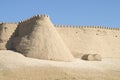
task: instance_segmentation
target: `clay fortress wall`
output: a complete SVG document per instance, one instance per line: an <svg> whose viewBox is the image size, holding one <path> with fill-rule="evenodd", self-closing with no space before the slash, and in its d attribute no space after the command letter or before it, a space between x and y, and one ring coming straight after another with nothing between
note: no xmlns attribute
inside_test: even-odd
<svg viewBox="0 0 120 80"><path fill-rule="evenodd" d="M2 22L0 23L0 50L4 50L11 47L11 44L9 44L9 42L8 42L13 34L16 28L17 28L18 23L5 23L5 22ZM8 43L7 42L8 42Z"/></svg>
<svg viewBox="0 0 120 80"><path fill-rule="evenodd" d="M118 28L114 28L98 26L80 26L58 25L54 25L55 29L56 29L60 36L63 40L65 44L69 49L72 54L76 57L80 57L84 54L99 54L103 57L116 57L120 58L120 29ZM14 37L18 34L13 32L17 32L16 29L20 23L22 26L22 24L28 26L23 22L28 23L33 20L34 22L35 16L33 16L33 17L28 19L24 21L22 21L18 23L0 23L0 48L1 50L6 49L12 49L12 46L15 44L11 44L15 42ZM13 40L11 40L11 37L13 37ZM27 27L26 29L28 29ZM16 43L17 45L17 42Z"/></svg>
<svg viewBox="0 0 120 80"><path fill-rule="evenodd" d="M99 54L103 57L120 57L120 44L119 46L120 42L120 29L118 28L114 28L98 26L71 26L55 25L56 28L58 32L62 38L63 40L71 51L74 56L76 57L80 57L84 54Z"/></svg>

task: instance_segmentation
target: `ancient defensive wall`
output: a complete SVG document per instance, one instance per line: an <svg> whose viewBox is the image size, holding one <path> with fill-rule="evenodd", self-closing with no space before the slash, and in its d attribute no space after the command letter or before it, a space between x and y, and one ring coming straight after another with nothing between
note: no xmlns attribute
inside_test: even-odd
<svg viewBox="0 0 120 80"><path fill-rule="evenodd" d="M63 25L55 25L56 29L70 50L75 57L80 57L84 54L99 54L103 57L120 57L120 44L119 46L120 42L120 28L114 28L99 26L77 26L65 25L67 26Z"/></svg>
<svg viewBox="0 0 120 80"><path fill-rule="evenodd" d="M9 49L10 49L11 45L11 43L9 41L12 36L14 32L17 27L18 23L9 23L1 22L0 25L0 50Z"/></svg>
<svg viewBox="0 0 120 80"><path fill-rule="evenodd" d="M80 57L84 54L99 54L103 57L116 57L120 58L120 28L114 28L99 26L81 26L63 25L54 25L55 28L64 42L67 46L71 52L75 57ZM39 16L41 15L37 15L23 21L21 21L18 23L0 23L0 49L9 49L14 45L13 43L15 42L14 38L11 41L11 37L17 37L20 31L18 33L16 29L19 26L17 25L24 25L28 27L24 28L24 32L26 33L21 33L22 36L22 34L26 34L29 32L25 32L26 29L29 29L29 25L26 24L34 24L30 21L34 21L37 17L35 16ZM42 15L43 17L45 16L46 18L46 15ZM21 31L22 31L22 27L25 27L23 26L21 27ZM12 35L15 34L14 36ZM15 32L17 33L14 33Z"/></svg>

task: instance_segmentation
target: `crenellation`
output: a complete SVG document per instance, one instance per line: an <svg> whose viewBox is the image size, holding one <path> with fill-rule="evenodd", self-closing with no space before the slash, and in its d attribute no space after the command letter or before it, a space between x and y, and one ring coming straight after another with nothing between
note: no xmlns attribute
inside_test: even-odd
<svg viewBox="0 0 120 80"><path fill-rule="evenodd" d="M77 28L77 26L72 25L73 28Z"/></svg>
<svg viewBox="0 0 120 80"><path fill-rule="evenodd" d="M45 17L44 13L43 15L38 16L40 17Z"/></svg>
<svg viewBox="0 0 120 80"><path fill-rule="evenodd" d="M111 37L108 37L109 39L106 40L110 40L110 39L113 39L113 42L114 40L118 40L119 41L119 37L118 36L119 36L119 32L118 31L120 31L120 28L112 28L112 27L106 27L106 26L102 26L100 25L100 26L96 26L94 25L92 26L92 25L88 25L88 26L82 26L82 25L80 25L78 26L78 25L60 25L60 24L54 24L55 29L59 32L59 34L62 34L63 37L61 38L64 39L65 38L65 40L67 40L70 39L72 41L69 43L68 46L71 50L73 50L74 53L74 47L76 51L82 51L82 49L81 48L84 46L85 47L84 49L86 49L86 46L88 46L88 51L89 49L92 50L93 48L88 46L88 45L85 44L89 44L90 43L90 44L94 44L94 43L91 43L87 41L88 40L87 38L94 36L93 38L90 38L95 40L91 40L91 42L94 42L94 41L97 42L97 44L99 44L98 46L99 46L98 48L102 46L99 46L100 45L102 44L102 42L104 42L104 38L105 38L105 36L111 36ZM0 39L5 42L4 43L1 42L0 44L3 46L0 46L0 49L6 49L7 46L6 46L6 44L9 44L7 42L10 42L9 40L13 34L13 32L15 36L12 37L12 38L16 38L16 36L23 36L24 34L29 34L31 32L26 30L30 30L33 29L34 27L30 26L35 24L36 25L36 24L40 20L46 21L49 20L49 16L45 14L44 15L40 15L39 14L25 20L21 20L21 21L19 21L18 23L14 23L14 22L0 22ZM80 43L78 44L81 48L78 49L75 44ZM102 51L99 48L98 51L102 53ZM83 44L84 43L86 46L84 46L84 45L82 46L80 44ZM9 48L11 48L11 44L9 45ZM19 32L16 32L16 28L17 28L17 31L19 31ZM72 45L73 45L73 47L71 46L71 43L73 43ZM97 49L96 47L94 47L94 45L92 46ZM103 41L101 42L101 38ZM77 53L81 53L81 52L77 52ZM20 35L20 34L23 34L23 35ZM84 40L87 40L84 42ZM67 43L68 41L64 43ZM115 45L110 43L112 45ZM116 39L116 38L118 38L118 39ZM74 42L76 43L74 44ZM60 33L59 30L60 30ZM24 30L24 33L23 33ZM66 36L69 35L69 36ZM103 48L100 48L103 49ZM45 20L45 19L47 19ZM13 27L11 28L11 27ZM67 29L67 28L69 28ZM110 30L108 31L108 30ZM66 33L68 33L66 34ZM80 33L78 34L78 33ZM71 35L71 34L73 34ZM94 35L94 34L96 34ZM89 35L91 35L89 36ZM113 36L114 35L114 37ZM82 38L84 38L82 39ZM39 24L39 23L38 23ZM19 28L18 28L19 27ZM81 31L82 31L82 32ZM15 32L15 33L14 32ZM22 32L22 33L21 32ZM19 35L18 35L19 34ZM77 35L76 35L77 34ZM116 36L117 36L117 37ZM103 39L102 38L103 38ZM115 39L114 38L115 38ZM97 39L98 39L98 40ZM100 39L100 40L99 39ZM83 40L83 41L82 41ZM14 41L13 41L14 42ZM100 42L99 42L100 41ZM87 43L88 42L88 43ZM101 42L101 43L100 43ZM96 45L96 44L95 44ZM106 44L107 45L107 44ZM71 48L70 48L71 47ZM91 49L90 49L91 48ZM107 49L106 49L107 50ZM86 51L86 50L85 50ZM104 51L104 50L103 50ZM83 51L84 52L84 51ZM94 51L93 51L94 52ZM112 51L111 51L112 52Z"/></svg>
<svg viewBox="0 0 120 80"><path fill-rule="evenodd" d="M87 27L92 28L92 26L90 25Z"/></svg>
<svg viewBox="0 0 120 80"><path fill-rule="evenodd" d="M64 28L66 28L66 25L63 25Z"/></svg>
<svg viewBox="0 0 120 80"><path fill-rule="evenodd" d="M64 25L61 25L61 27L62 29Z"/></svg>
<svg viewBox="0 0 120 80"><path fill-rule="evenodd" d="M84 28L84 26L79 27L82 28Z"/></svg>
<svg viewBox="0 0 120 80"><path fill-rule="evenodd" d="M91 25L89 25L89 28L91 28Z"/></svg>
<svg viewBox="0 0 120 80"><path fill-rule="evenodd" d="M19 24L16 22L0 22L0 24Z"/></svg>
<svg viewBox="0 0 120 80"><path fill-rule="evenodd" d="M90 28L90 25L88 25L87 28Z"/></svg>
<svg viewBox="0 0 120 80"><path fill-rule="evenodd" d="M101 29L101 26L99 26L99 29Z"/></svg>
<svg viewBox="0 0 120 80"><path fill-rule="evenodd" d="M62 28L65 28L65 25L61 25Z"/></svg>
<svg viewBox="0 0 120 80"><path fill-rule="evenodd" d="M110 29L111 30L112 30L111 26Z"/></svg>
<svg viewBox="0 0 120 80"><path fill-rule="evenodd" d="M63 26L66 28L67 28L67 25Z"/></svg>
<svg viewBox="0 0 120 80"><path fill-rule="evenodd" d="M75 28L79 28L78 24L77 26L76 24Z"/></svg>
<svg viewBox="0 0 120 80"><path fill-rule="evenodd" d="M112 30L112 28L109 29Z"/></svg>
<svg viewBox="0 0 120 80"><path fill-rule="evenodd" d="M61 27L61 25L59 24L56 26Z"/></svg>
<svg viewBox="0 0 120 80"><path fill-rule="evenodd" d="M74 28L73 25L70 25L71 28Z"/></svg>
<svg viewBox="0 0 120 80"><path fill-rule="evenodd" d="M75 25L73 25L73 28L77 28L77 26Z"/></svg>
<svg viewBox="0 0 120 80"><path fill-rule="evenodd" d="M106 27L105 25L105 29L108 29L107 25Z"/></svg>
<svg viewBox="0 0 120 80"><path fill-rule="evenodd" d="M95 26L92 27L95 28Z"/></svg>
<svg viewBox="0 0 120 80"><path fill-rule="evenodd" d="M113 30L113 28L110 29Z"/></svg>
<svg viewBox="0 0 120 80"><path fill-rule="evenodd" d="M63 28L65 28L65 25L62 25Z"/></svg>
<svg viewBox="0 0 120 80"><path fill-rule="evenodd" d="M68 25L65 25L65 28L68 28ZM60 24L60 26L61 26L61 25Z"/></svg>
<svg viewBox="0 0 120 80"><path fill-rule="evenodd" d="M54 25L57 27L60 27L59 24Z"/></svg>
<svg viewBox="0 0 120 80"><path fill-rule="evenodd" d="M108 29L108 27L105 28Z"/></svg>
<svg viewBox="0 0 120 80"><path fill-rule="evenodd" d="M55 25L54 23L54 27L57 27L56 23Z"/></svg>
<svg viewBox="0 0 120 80"><path fill-rule="evenodd" d="M114 28L103 26L98 26L92 25L94 26L90 25L88 26L84 26L72 25L59 25L55 24L54 26L56 27L65 28L94 28L92 29L96 28L94 29L99 29L112 30L120 30L119 28Z"/></svg>
<svg viewBox="0 0 120 80"><path fill-rule="evenodd" d="M72 25L72 28L76 28L76 26Z"/></svg>
<svg viewBox="0 0 120 80"><path fill-rule="evenodd" d="M76 24L75 26L73 25L75 28L79 28L78 27Z"/></svg>
<svg viewBox="0 0 120 80"><path fill-rule="evenodd" d="M105 27L101 26L101 29L105 29Z"/></svg>
<svg viewBox="0 0 120 80"><path fill-rule="evenodd" d="M99 29L101 29L101 26L98 26Z"/></svg>
<svg viewBox="0 0 120 80"><path fill-rule="evenodd" d="M84 28L86 26L81 26L81 28Z"/></svg>
<svg viewBox="0 0 120 80"><path fill-rule="evenodd" d="M46 18L50 17L46 14L42 14L44 15L39 15L35 16L40 18L43 17L48 17Z"/></svg>
<svg viewBox="0 0 120 80"><path fill-rule="evenodd" d="M110 28L109 26L109 30L112 30Z"/></svg>
<svg viewBox="0 0 120 80"><path fill-rule="evenodd" d="M91 28L95 29L93 28L98 29L112 30L120 30L120 28L114 28L103 26L105 27L101 26L97 26L93 25L94 26L88 25L90 26L85 26L71 25L64 25L56 24L53 26L61 28ZM31 20L35 21L33 20L36 19L46 17L46 18L49 17L49 16L45 14L41 15L37 14L38 15L35 15L32 17L25 20L19 21L18 23L10 22L0 22L0 24L19 24L17 25L21 24L25 24L26 22L30 22Z"/></svg>
<svg viewBox="0 0 120 80"><path fill-rule="evenodd" d="M69 27L67 26L69 25L65 25L65 28Z"/></svg>
<svg viewBox="0 0 120 80"><path fill-rule="evenodd" d="M44 14L44 17L50 17L46 14Z"/></svg>
<svg viewBox="0 0 120 80"><path fill-rule="evenodd" d="M87 25L86 28L89 28L89 25Z"/></svg>
<svg viewBox="0 0 120 80"><path fill-rule="evenodd" d="M50 17L48 15L44 14L40 15L39 14L35 15L32 17L25 20L23 20L17 23L22 24L24 24L22 23L28 22L35 19L44 18L45 17L46 18Z"/></svg>
<svg viewBox="0 0 120 80"><path fill-rule="evenodd" d="M33 17L41 17L41 15L39 14L36 15L36 16Z"/></svg>
<svg viewBox="0 0 120 80"><path fill-rule="evenodd" d="M68 28L71 28L71 25L68 25Z"/></svg>
<svg viewBox="0 0 120 80"><path fill-rule="evenodd" d="M93 28L95 28L95 26L90 26Z"/></svg>
<svg viewBox="0 0 120 80"><path fill-rule="evenodd" d="M96 29L99 29L99 27L94 25Z"/></svg>
<svg viewBox="0 0 120 80"><path fill-rule="evenodd" d="M86 28L86 26L82 27L85 28Z"/></svg>
<svg viewBox="0 0 120 80"><path fill-rule="evenodd" d="M71 28L75 28L74 25L71 25Z"/></svg>
<svg viewBox="0 0 120 80"><path fill-rule="evenodd" d="M74 27L79 28L79 26L77 25Z"/></svg>

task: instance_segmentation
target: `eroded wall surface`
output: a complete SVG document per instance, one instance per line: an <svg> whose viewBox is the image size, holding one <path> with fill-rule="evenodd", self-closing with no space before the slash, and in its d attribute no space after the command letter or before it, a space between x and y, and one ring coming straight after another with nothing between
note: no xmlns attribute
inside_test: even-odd
<svg viewBox="0 0 120 80"><path fill-rule="evenodd" d="M120 58L120 30L118 29L110 28L94 27L95 26L91 27L76 27L78 28L74 27L74 28L70 26L66 27L60 26L62 27L58 26L55 26L58 32L62 38L63 40L71 51L74 56L76 57L80 57L84 54L99 54L103 57L116 57Z"/></svg>
<svg viewBox="0 0 120 80"><path fill-rule="evenodd" d="M54 25L56 30L57 30L60 36L63 40L64 42L75 57L80 57L84 54L99 54L103 57L115 57L120 58L120 27L119 29L115 28L104 27L98 26L72 26L58 25ZM31 21L33 20L34 23L34 21L33 17L25 21L23 21L29 24L31 24L29 25L25 24L22 22L25 26L21 27L21 29L18 28L17 30L15 29L19 26L18 25L17 23L0 23L0 50L7 49L14 49L14 48L19 41L20 41L18 36L22 36L23 34L27 34L31 33L32 30L31 30L30 25L32 25L34 24ZM22 32L22 33L19 32L23 31ZM14 33L14 37L13 35Z"/></svg>
<svg viewBox="0 0 120 80"><path fill-rule="evenodd" d="M48 15L37 15L32 18L27 20L20 23L17 28L15 33L13 45L14 45L13 48L17 51L28 57L42 59L50 60L67 61L72 61L74 58L70 51L69 50L64 43L62 39L59 35L51 21Z"/></svg>
<svg viewBox="0 0 120 80"><path fill-rule="evenodd" d="M12 43L8 42L13 34L17 26L17 23L1 23L0 26L0 50L7 49L8 47L8 50L11 46L11 44Z"/></svg>

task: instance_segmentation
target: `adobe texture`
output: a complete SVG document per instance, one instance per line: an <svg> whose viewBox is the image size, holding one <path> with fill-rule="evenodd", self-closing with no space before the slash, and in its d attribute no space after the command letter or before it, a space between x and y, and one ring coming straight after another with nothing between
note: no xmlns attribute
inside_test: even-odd
<svg viewBox="0 0 120 80"><path fill-rule="evenodd" d="M13 49L22 53L27 56L39 58L46 59L60 60L67 58L63 55L67 55L71 53L76 57L81 57L85 54L99 54L103 57L116 57L120 58L120 29L118 28L113 28L97 26L70 26L58 25L54 25L52 24L47 15L42 15L42 17L38 15L30 18L17 24L5 23L0 24L0 49ZM72 59L72 56L70 54L69 56L66 60L68 59L68 60ZM57 57L55 56L61 56L61 58L60 59ZM52 54L53 55L54 57L51 58ZM46 58L45 55L48 55ZM53 54L55 53L55 55L54 56ZM54 26L56 27L54 28L53 26ZM36 51L36 53L33 52ZM45 53L44 54L44 55L41 54ZM50 55L47 54L50 53ZM7 26L7 30L6 28ZM17 26L17 30L16 28ZM15 34L14 32L15 30ZM39 46L39 50L38 48ZM29 52L29 56L28 54Z"/></svg>
<svg viewBox="0 0 120 80"><path fill-rule="evenodd" d="M13 40L18 42L16 43L12 43L16 45L14 47L15 49L15 50L19 52L28 57L43 59L53 60L66 61L72 61L73 59L73 57L69 50L66 46L57 32L55 28L50 20L48 15L39 15L32 17L32 18L22 22L19 24L17 29L15 33L17 32L18 33L14 35L17 35L17 40Z"/></svg>
<svg viewBox="0 0 120 80"><path fill-rule="evenodd" d="M119 28L113 28L97 26L73 26L75 27L71 26L66 26L56 25L56 29L61 36L63 40L71 51L74 56L76 57L80 57L84 54L99 54L103 57L116 57L120 58L120 30Z"/></svg>
<svg viewBox="0 0 120 80"><path fill-rule="evenodd" d="M8 42L13 34L17 26L17 23L0 23L0 50L3 50L8 48L8 49L12 46L10 44L12 43Z"/></svg>

